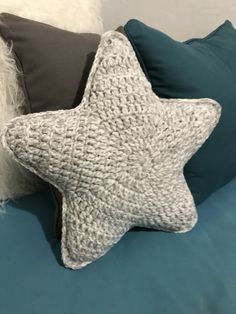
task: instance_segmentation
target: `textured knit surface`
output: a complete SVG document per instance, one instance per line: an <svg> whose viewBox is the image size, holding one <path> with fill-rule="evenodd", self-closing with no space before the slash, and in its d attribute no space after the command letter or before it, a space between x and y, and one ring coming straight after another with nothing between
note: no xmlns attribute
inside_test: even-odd
<svg viewBox="0 0 236 314"><path fill-rule="evenodd" d="M81 105L71 110L33 114L14 119L6 126L2 138L4 147L23 165L54 185L63 193L62 258L66 266L75 269L80 268L102 256L133 226L142 226L176 232L189 231L197 221L196 209L183 175L183 168L188 159L192 156L208 137L217 123L220 115L220 107L216 102L207 99L197 100L160 100L152 91L150 83L146 80L130 44L124 36L116 32L109 32L103 35L89 78Z"/></svg>

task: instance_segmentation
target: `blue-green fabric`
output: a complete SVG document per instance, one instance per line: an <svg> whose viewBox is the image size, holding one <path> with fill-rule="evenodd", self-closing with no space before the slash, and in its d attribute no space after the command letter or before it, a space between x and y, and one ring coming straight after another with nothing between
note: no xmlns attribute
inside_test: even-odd
<svg viewBox="0 0 236 314"><path fill-rule="evenodd" d="M231 23L227 21L204 39L193 39L184 43L176 41L159 31L148 26L137 20L130 20L124 27L125 31L135 50L138 58L143 68L151 83L156 94L164 98L203 98L205 97L214 99L222 105L222 116L220 122L211 136L203 146L193 157L187 164L185 168L185 176L196 203L199 204L213 192L228 182L236 176L236 147L235 143L236 123L236 31Z"/></svg>
<svg viewBox="0 0 236 314"><path fill-rule="evenodd" d="M75 271L64 268L61 263L60 254L60 246L54 235L54 212L52 199L48 191L41 192L5 206L5 213L0 213L0 314L145 314L236 314L236 252L235 248L236 238L236 178L198 207L199 222L192 232L184 234L173 234L169 233L143 230L130 232L105 256L83 269Z"/></svg>

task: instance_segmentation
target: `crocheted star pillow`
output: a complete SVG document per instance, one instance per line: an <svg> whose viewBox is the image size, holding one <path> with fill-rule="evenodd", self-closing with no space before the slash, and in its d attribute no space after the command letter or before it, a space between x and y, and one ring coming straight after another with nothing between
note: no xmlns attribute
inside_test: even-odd
<svg viewBox="0 0 236 314"><path fill-rule="evenodd" d="M220 116L220 107L215 101L207 99L193 100L160 100L155 94L140 67L130 43L122 34L113 31L103 34L87 84L81 105L74 109L33 114L16 118L6 126L2 136L3 145L19 163L55 186L61 191L63 198L62 255L65 266L75 269L81 268L102 256L133 226L141 226L175 232L184 232L192 229L197 220L196 208L183 175L183 167L209 136L216 125Z"/></svg>

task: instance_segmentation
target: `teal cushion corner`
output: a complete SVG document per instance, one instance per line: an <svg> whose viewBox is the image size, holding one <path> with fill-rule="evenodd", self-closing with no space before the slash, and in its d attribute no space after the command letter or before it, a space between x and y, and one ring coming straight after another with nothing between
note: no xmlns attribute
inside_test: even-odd
<svg viewBox="0 0 236 314"><path fill-rule="evenodd" d="M156 94L163 98L211 98L219 102L222 107L222 114L220 122L210 137L202 147L192 158L187 164L185 168L185 176L196 203L200 203L216 190L228 182L236 176L236 144L235 140L236 126L236 31L231 22L227 21L206 37L202 39L192 39L185 42L179 42L159 31L148 26L137 20L130 20L124 27L126 33L134 48L145 73L149 79Z"/></svg>
<svg viewBox="0 0 236 314"><path fill-rule="evenodd" d="M174 234L149 230L131 231L107 254L99 260L80 270L73 271L62 266L60 255L60 244L54 235L54 205L49 191L44 191L5 205L5 212L0 213L0 314L7 314L79 314L145 314L171 314L175 313L182 314L236 314L236 253L235 249L236 237L236 179L215 193L198 207L199 221L197 225L192 231L185 234Z"/></svg>

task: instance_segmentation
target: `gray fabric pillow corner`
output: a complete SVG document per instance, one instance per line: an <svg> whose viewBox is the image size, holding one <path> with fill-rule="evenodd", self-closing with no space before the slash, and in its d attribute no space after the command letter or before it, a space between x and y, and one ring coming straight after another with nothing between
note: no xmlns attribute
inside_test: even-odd
<svg viewBox="0 0 236 314"><path fill-rule="evenodd" d="M86 83L100 39L99 34L85 33L75 33L59 29L52 26L6 13L0 14L0 35L12 46L19 69L23 74L19 76L25 96L29 112L37 112L50 110L69 109L79 104L81 101Z"/></svg>

